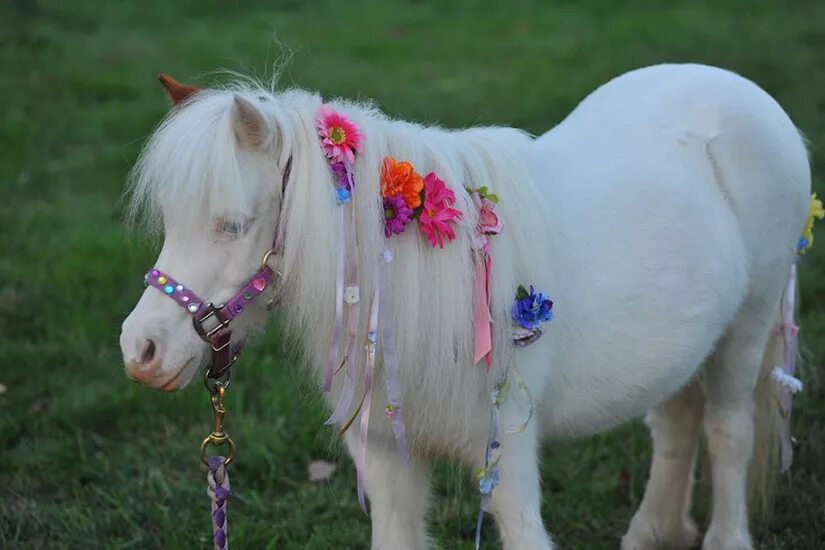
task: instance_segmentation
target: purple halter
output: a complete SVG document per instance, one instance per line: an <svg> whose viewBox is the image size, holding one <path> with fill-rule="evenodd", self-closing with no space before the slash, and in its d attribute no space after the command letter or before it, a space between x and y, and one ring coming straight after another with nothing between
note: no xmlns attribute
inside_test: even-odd
<svg viewBox="0 0 825 550"><path fill-rule="evenodd" d="M226 303L215 305L202 299L171 276L154 267L144 275L146 285L156 288L172 299L192 316L194 329L203 340L211 345L213 359L207 376L219 379L236 360L243 346L243 342L232 350L230 323L236 317L274 281L275 273L266 263L272 251L272 248L265 254L262 266L242 288Z"/></svg>
<svg viewBox="0 0 825 550"><path fill-rule="evenodd" d="M157 289L187 311L192 317L194 328L199 337L210 345L212 352L212 360L206 372L207 378L217 379L222 377L237 359L244 346L244 340L233 345L231 340L232 332L229 325L250 303L272 284L275 278L275 273L268 265L269 258L279 250L278 229L276 228L272 247L263 254L260 267L233 297L224 303L216 305L203 299L172 276L156 268L150 269L144 276L145 284ZM292 157L289 157L283 173L282 189L284 193L291 169Z"/></svg>

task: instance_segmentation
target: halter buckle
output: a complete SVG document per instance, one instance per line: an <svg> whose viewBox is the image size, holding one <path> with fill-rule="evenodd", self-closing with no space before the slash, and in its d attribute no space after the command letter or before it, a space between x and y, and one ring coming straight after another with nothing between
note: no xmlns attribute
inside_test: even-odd
<svg viewBox="0 0 825 550"><path fill-rule="evenodd" d="M199 317L197 315L193 316L193 326L197 334L205 341L211 344L210 338L218 332L229 325L230 319L225 317L221 314L221 310L224 308L224 304L214 305L210 302L205 305L205 310L203 315ZM202 323L214 317L218 324L211 329L206 330Z"/></svg>

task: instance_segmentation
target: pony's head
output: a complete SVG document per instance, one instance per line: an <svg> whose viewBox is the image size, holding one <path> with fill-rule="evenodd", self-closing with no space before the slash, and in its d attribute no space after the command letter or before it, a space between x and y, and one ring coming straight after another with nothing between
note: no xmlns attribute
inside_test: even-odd
<svg viewBox="0 0 825 550"><path fill-rule="evenodd" d="M169 77L159 77L175 105L145 147L131 177L131 213L156 229L162 228L164 241L154 269L175 278L175 285L147 287L136 306L123 324L120 342L128 376L151 387L172 391L185 385L210 358L210 345L193 330L193 312L202 300L218 305L233 297L262 265L262 256L273 247L273 239L283 227L279 223L291 166L295 120L301 119L278 102L277 97L263 89L250 86L223 91L203 90L180 84ZM263 323L268 296L255 296L232 321L233 340L242 340L249 331ZM272 255L265 261L276 271L278 258ZM305 93L306 103L319 103L319 99Z"/></svg>

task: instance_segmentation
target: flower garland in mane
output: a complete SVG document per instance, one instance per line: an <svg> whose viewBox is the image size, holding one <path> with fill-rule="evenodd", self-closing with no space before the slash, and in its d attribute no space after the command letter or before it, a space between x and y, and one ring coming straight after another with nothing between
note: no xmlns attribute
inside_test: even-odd
<svg viewBox="0 0 825 550"><path fill-rule="evenodd" d="M385 220L385 236L389 238L394 235L403 233L407 225L417 220L421 231L427 238L432 246L443 248L445 243L455 240L455 233L452 226L463 218L462 213L452 207L456 201L454 192L432 171L422 178L409 162L397 160L391 157L385 157L382 163L380 181L383 200Z"/></svg>

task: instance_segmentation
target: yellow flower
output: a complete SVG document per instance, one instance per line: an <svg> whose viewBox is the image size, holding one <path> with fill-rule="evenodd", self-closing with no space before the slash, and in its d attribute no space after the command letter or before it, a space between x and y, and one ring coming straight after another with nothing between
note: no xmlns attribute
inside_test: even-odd
<svg viewBox="0 0 825 550"><path fill-rule="evenodd" d="M799 248L800 253L803 253L813 246L813 227L816 219L821 219L825 218L825 210L823 207L823 203L817 198L816 193L813 193L810 200L808 212L803 230Z"/></svg>

